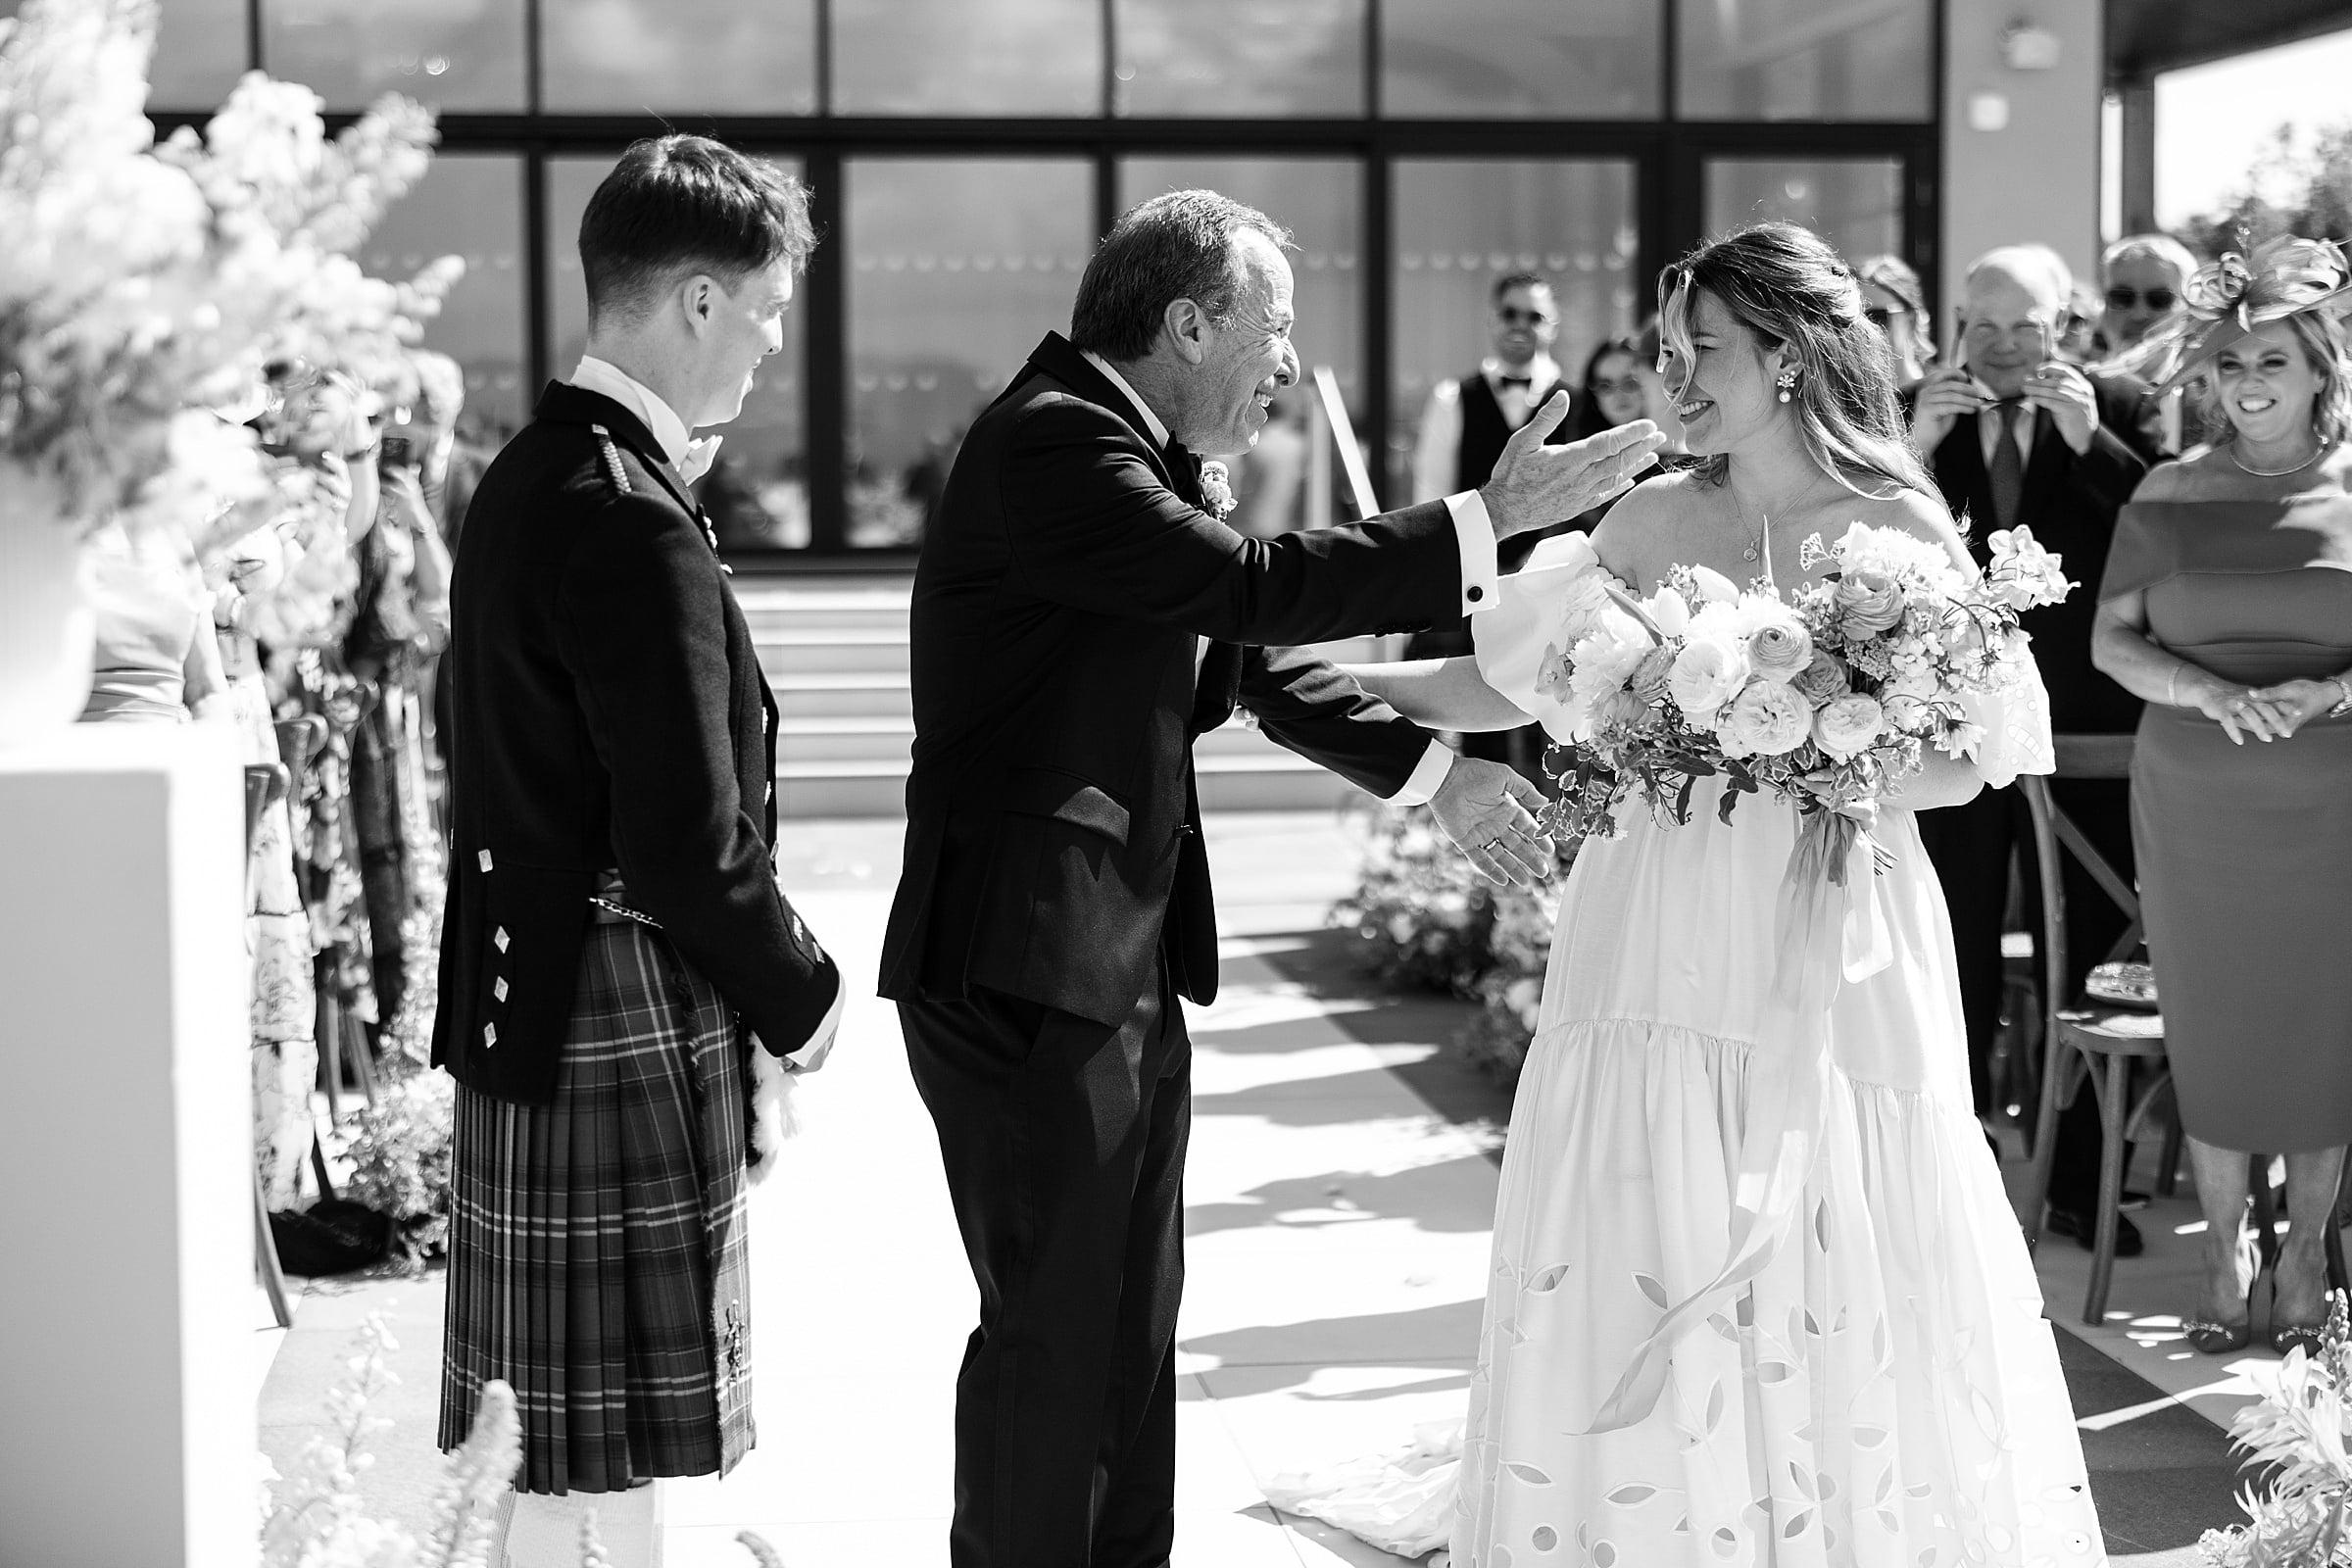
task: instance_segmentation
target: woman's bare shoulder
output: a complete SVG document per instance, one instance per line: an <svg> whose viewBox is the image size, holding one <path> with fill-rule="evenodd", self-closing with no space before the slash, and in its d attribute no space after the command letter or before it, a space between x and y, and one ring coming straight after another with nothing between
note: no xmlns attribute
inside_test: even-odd
<svg viewBox="0 0 2352 1568"><path fill-rule="evenodd" d="M1697 489L1704 482L1691 470L1666 471L1643 482L1616 501L1593 533L1593 545L1603 564L1622 579L1637 583L1643 580L1661 550L1670 552L1677 530L1704 503Z"/></svg>

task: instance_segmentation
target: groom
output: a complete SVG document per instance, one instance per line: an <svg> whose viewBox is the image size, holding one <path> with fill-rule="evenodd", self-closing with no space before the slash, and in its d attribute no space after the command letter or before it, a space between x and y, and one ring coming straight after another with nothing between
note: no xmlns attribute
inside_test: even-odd
<svg viewBox="0 0 2352 1568"><path fill-rule="evenodd" d="M1253 541L1227 530L1203 506L1200 460L1248 451L1277 391L1298 381L1287 232L1264 215L1204 190L1147 201L1118 220L1082 277L1069 340L1051 333L964 440L926 540L910 609L915 738L905 864L883 948L881 993L899 1002L914 1078L934 1119L982 1310L957 1382L955 1568L1158 1568L1172 1549L1176 1387L1172 1348L1182 1276L1182 1170L1189 1124L1189 1045L1177 998L1207 1004L1216 992L1217 935L1189 745L1245 707L1269 735L1379 796L1420 803L1494 880L1529 881L1550 857L1526 808L1542 799L1507 767L1454 757L1318 658L1268 646L1420 628L1495 603L1495 541L1572 516L1620 491L1659 442L1645 421L1565 448L1542 444L1566 412L1559 396L1514 437L1486 487L1344 527Z"/></svg>

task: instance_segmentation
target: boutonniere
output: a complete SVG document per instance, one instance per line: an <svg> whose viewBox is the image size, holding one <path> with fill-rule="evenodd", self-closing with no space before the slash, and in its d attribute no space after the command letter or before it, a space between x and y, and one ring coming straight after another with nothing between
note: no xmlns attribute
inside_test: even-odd
<svg viewBox="0 0 2352 1568"><path fill-rule="evenodd" d="M1222 523L1239 505L1232 490L1228 466L1221 461L1209 460L1201 465L1200 485L1204 509L1208 511Z"/></svg>

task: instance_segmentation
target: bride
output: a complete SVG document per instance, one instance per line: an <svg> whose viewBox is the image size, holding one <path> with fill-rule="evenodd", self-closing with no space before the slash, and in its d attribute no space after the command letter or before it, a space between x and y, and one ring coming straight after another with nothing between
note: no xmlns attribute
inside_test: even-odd
<svg viewBox="0 0 2352 1568"><path fill-rule="evenodd" d="M1809 1008L1775 987L1775 911L1798 818L1769 797L1749 797L1726 826L1703 779L1687 826L1662 826L1629 804L1623 838L1585 843L1565 886L1538 1028L1518 1090L1501 1178L1489 1292L1456 1488L1422 1461L1338 1493L1314 1483L1274 1499L1408 1551L1452 1542L1454 1568L1796 1566L2088 1565L2105 1560L2067 1394L2028 1255L1972 1108L1948 915L1911 815L2047 765L2047 712L1994 726L1972 763L1937 754L1878 815L1882 874L1858 894L1890 937L1891 960ZM1616 506L1594 536L1549 540L1476 625L1476 658L1354 669L1365 686L1432 728L1499 730L1558 711L1537 689L1531 637L1583 575L1605 571L1644 595L1678 563L1796 588L1812 536L1834 543L1854 520L1930 539L1974 573L1958 532L1901 432L1887 355L1849 269L1812 232L1765 223L1700 249L1662 278L1665 376L1699 466L1645 482Z"/></svg>

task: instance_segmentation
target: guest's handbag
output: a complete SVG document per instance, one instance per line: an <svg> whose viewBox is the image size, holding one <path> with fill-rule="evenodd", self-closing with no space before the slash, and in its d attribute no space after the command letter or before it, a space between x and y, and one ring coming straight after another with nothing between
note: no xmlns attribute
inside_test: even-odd
<svg viewBox="0 0 2352 1568"><path fill-rule="evenodd" d="M2158 1007L2157 987L2152 967L2144 962L2113 961L2092 966L2085 980L2085 990L2091 998L2111 1004L2149 1009Z"/></svg>
<svg viewBox="0 0 2352 1568"><path fill-rule="evenodd" d="M283 1269L288 1274L315 1277L354 1272L381 1261L390 1251L395 1227L391 1217L364 1204L340 1199L324 1199L305 1212L277 1211L270 1213L270 1224Z"/></svg>

